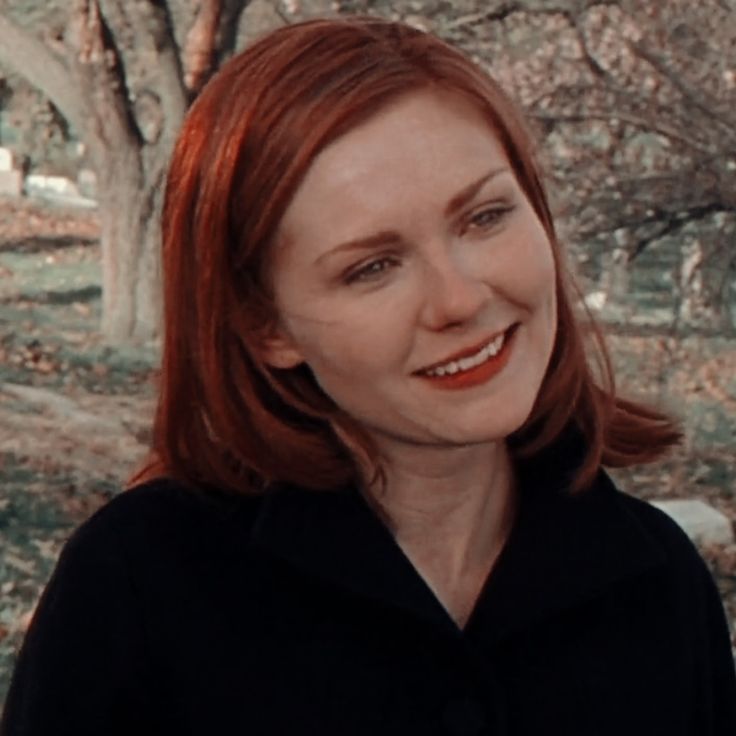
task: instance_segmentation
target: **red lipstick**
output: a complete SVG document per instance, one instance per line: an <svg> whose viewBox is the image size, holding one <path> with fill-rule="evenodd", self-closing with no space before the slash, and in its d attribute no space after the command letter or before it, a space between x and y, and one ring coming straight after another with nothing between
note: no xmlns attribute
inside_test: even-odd
<svg viewBox="0 0 736 736"><path fill-rule="evenodd" d="M515 340L515 336L518 325L514 325L506 332L503 344L499 352L479 365L466 370L460 370L454 374L436 375L428 375L424 373L415 374L435 387L452 390L468 388L484 383L500 372L507 365ZM462 357L467 357L474 354L486 344L487 341L474 350L465 351L448 360L458 360Z"/></svg>

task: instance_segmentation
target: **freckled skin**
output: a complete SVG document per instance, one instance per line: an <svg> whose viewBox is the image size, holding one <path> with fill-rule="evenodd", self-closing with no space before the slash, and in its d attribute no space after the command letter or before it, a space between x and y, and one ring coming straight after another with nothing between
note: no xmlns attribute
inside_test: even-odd
<svg viewBox="0 0 736 736"><path fill-rule="evenodd" d="M277 367L290 367L306 361L324 390L383 444L448 446L494 443L517 429L529 415L543 377L553 345L556 321L554 262L546 233L517 183L501 145L481 115L465 101L445 93L423 91L406 96L332 143L316 158L286 212L281 228L282 238L274 257L274 288L281 321L280 331L269 343L265 358ZM517 323L521 323L507 367L485 384L455 391L443 390L412 374ZM395 231L401 240L370 250L342 252L314 262L338 244L386 230ZM449 217L445 210L448 202L460 191L489 172L499 170L470 201ZM345 281L346 274L372 263L373 267L351 283Z"/></svg>

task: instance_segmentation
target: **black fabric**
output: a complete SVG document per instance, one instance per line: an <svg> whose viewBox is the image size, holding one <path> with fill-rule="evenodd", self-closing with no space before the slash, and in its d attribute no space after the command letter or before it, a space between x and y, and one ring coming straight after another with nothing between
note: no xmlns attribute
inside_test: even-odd
<svg viewBox="0 0 736 736"><path fill-rule="evenodd" d="M253 498L191 492L168 481L155 482L121 494L78 529L67 544L40 603L19 657L0 730L3 736L243 734L249 736L307 735L536 736L543 734L600 736L735 736L736 732L736 679L723 609L708 570L683 532L660 511L617 490L603 472L590 492L572 498L564 492L564 474L536 465L523 476L520 510L512 534L463 631L458 628L357 490L317 493L287 486Z"/></svg>

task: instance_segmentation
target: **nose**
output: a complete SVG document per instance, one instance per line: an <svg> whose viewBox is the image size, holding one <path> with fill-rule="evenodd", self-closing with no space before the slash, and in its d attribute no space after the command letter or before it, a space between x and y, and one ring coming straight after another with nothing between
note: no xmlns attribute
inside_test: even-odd
<svg viewBox="0 0 736 736"><path fill-rule="evenodd" d="M439 250L426 265L424 273L424 296L422 314L424 324L435 330L466 324L476 316L488 299L490 291L471 262L463 262L444 248Z"/></svg>

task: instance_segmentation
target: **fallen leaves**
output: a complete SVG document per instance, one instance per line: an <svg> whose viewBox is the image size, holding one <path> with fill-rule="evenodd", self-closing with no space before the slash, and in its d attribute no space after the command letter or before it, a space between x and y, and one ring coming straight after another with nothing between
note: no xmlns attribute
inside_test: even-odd
<svg viewBox="0 0 736 736"><path fill-rule="evenodd" d="M12 248L31 249L37 248L40 241L52 238L63 238L78 239L87 241L99 239L100 225L97 212L83 209L43 205L26 198L10 198L2 197L0 201L0 250ZM48 256L53 259L53 253Z"/></svg>

